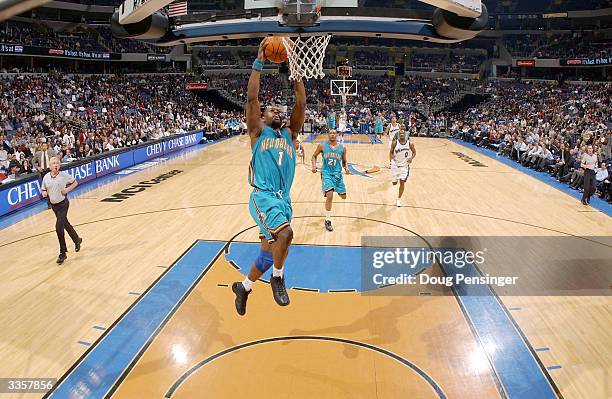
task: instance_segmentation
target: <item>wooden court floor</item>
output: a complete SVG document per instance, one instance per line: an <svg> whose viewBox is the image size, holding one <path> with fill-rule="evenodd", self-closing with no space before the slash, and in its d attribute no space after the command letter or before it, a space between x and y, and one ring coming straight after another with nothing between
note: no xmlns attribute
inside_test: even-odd
<svg viewBox="0 0 612 399"><path fill-rule="evenodd" d="M256 283L245 318L235 314L230 284L241 279L256 251L257 232L246 208L250 191L246 175L250 153L247 137L238 137L203 148L194 149L138 172L95 186L85 186L71 199L70 220L84 240L82 252L69 252L65 265L56 266L57 247L52 211L42 211L0 230L0 360L0 376L62 378L50 397L185 398L201 397L306 398L611 398L612 302L609 296L491 296L483 303L473 303L454 294L426 296L364 295L358 291L360 246L364 236L612 236L612 223L607 215L583 207L579 201L519 171L449 140L414 138L417 153L401 208L394 207L396 190L388 181L385 169L370 178L359 173L374 165L386 165L388 144L346 144L354 173L345 177L349 198L334 200L334 233L323 229L323 206L319 175L299 164L292 191L294 243L285 269L292 302L288 308L276 307L266 281ZM153 187L118 201L102 201L137 183L173 171L173 176ZM304 143L307 162L316 144ZM476 168L457 152L485 165ZM0 394L0 398L42 396Z"/></svg>

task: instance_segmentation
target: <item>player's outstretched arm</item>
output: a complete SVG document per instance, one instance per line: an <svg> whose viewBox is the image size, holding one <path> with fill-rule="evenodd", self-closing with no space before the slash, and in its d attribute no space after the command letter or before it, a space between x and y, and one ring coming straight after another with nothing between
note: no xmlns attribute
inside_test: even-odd
<svg viewBox="0 0 612 399"><path fill-rule="evenodd" d="M251 140L251 146L253 146L261 134L263 127L263 123L261 117L261 112L259 99L258 99L260 87L260 75L264 60L263 49L267 38L264 38L261 43L259 49L257 59L254 63L252 71L249 79L247 91L246 113L247 125L247 130Z"/></svg>
<svg viewBox="0 0 612 399"><path fill-rule="evenodd" d="M351 173L348 167L347 156L347 151L345 146L343 149L342 161L343 165L343 166L347 175L350 175Z"/></svg>
<svg viewBox="0 0 612 399"><path fill-rule="evenodd" d="M322 153L323 149L323 146L320 144L319 143L315 151L312 156L311 161L312 159L312 172L315 173L317 172L316 161L319 154Z"/></svg>
<svg viewBox="0 0 612 399"><path fill-rule="evenodd" d="M292 135L292 139L294 143L294 147L296 144L296 140L302 128L305 119L306 99L305 89L303 81L301 79L297 81L294 81L295 103L291 113L290 122L290 128Z"/></svg>

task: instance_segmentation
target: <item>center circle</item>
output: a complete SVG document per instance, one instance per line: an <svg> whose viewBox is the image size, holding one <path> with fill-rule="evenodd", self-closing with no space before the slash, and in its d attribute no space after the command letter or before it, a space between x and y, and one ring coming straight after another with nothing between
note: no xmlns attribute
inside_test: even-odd
<svg viewBox="0 0 612 399"><path fill-rule="evenodd" d="M164 397L176 399L196 397L205 398L239 397L244 395L258 397L281 397L304 398L323 397L346 398L376 397L381 398L400 398L447 399L441 387L424 371L416 365L396 354L370 344L341 338L316 336L289 336L263 339L235 346L213 355L199 362L178 378Z"/></svg>

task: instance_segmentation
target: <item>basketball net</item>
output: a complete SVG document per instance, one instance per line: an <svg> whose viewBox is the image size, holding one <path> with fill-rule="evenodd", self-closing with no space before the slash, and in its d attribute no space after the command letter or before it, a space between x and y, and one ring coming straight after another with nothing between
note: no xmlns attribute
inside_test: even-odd
<svg viewBox="0 0 612 399"><path fill-rule="evenodd" d="M291 38L289 37L283 37L282 40L286 50L289 64L290 74L289 79L293 80L310 79L314 78L318 79L322 78L326 75L323 71L323 62L328 44L332 36L328 34L323 36L311 36L304 39L300 37Z"/></svg>

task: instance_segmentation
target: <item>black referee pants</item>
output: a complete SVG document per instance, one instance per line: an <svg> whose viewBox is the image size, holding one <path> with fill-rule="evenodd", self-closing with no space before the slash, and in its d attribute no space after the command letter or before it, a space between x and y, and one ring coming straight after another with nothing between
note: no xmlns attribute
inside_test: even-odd
<svg viewBox="0 0 612 399"><path fill-rule="evenodd" d="M65 199L61 202L56 204L52 204L52 209L56 216L56 231L58 239L60 246L60 253L65 254L67 250L64 230L67 231L70 237L75 244L79 241L79 237L77 233L67 219L67 215L69 207L69 203L68 199Z"/></svg>
<svg viewBox="0 0 612 399"><path fill-rule="evenodd" d="M594 169L586 169L584 173L584 181L582 201L590 202L590 197L594 194L596 187L595 175L596 176Z"/></svg>

